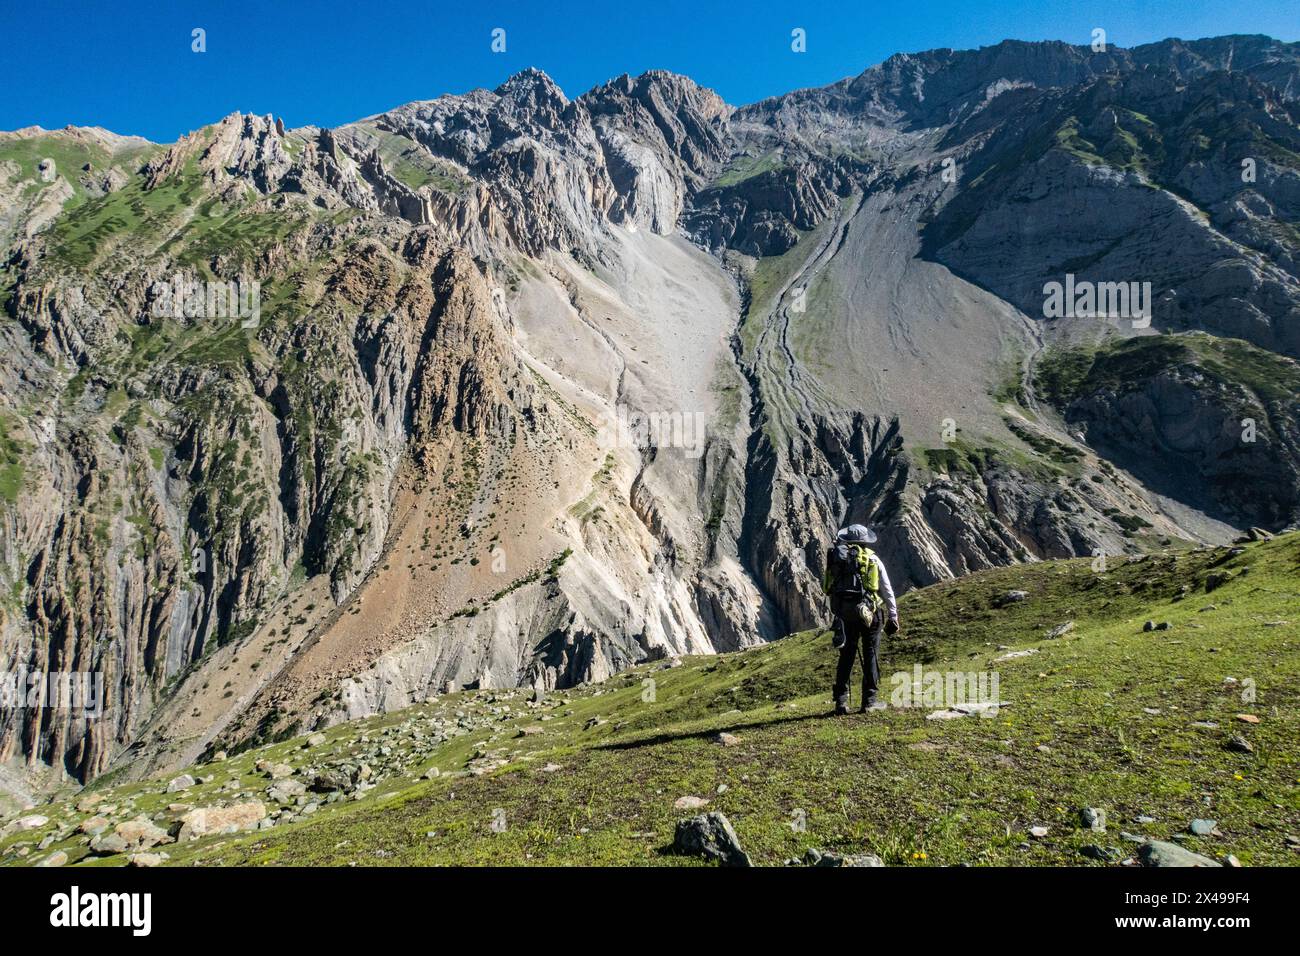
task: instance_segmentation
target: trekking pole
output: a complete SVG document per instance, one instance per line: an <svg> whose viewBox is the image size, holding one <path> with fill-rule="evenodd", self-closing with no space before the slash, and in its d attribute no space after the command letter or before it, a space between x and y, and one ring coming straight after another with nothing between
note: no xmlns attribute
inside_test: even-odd
<svg viewBox="0 0 1300 956"><path fill-rule="evenodd" d="M867 671L865 661L865 652L864 648L865 640L859 642L857 649L857 654L860 666L862 670L862 678L865 683L867 676Z"/></svg>

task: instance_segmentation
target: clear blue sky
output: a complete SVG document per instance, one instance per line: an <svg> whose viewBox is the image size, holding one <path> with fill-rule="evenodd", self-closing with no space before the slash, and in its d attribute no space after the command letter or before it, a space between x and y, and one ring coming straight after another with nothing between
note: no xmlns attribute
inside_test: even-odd
<svg viewBox="0 0 1300 956"><path fill-rule="evenodd" d="M288 125L336 125L414 100L496 84L528 65L546 70L571 98L616 75L662 68L689 75L736 104L853 75L894 53L939 47L970 48L1010 38L1088 43L1093 27L1106 28L1110 42L1127 47L1173 35L1187 39L1229 33L1264 33L1288 41L1300 40L1300 0L1093 0L900 0L818 4L745 0L722 3L697 0L451 4L430 0L151 0L0 0L0 37L6 90L0 100L0 130L27 126L97 125L166 142L236 110L282 115ZM797 26L807 31L807 53L791 53L790 32ZM191 29L206 29L207 53L191 52ZM506 29L506 53L491 52L491 30Z"/></svg>

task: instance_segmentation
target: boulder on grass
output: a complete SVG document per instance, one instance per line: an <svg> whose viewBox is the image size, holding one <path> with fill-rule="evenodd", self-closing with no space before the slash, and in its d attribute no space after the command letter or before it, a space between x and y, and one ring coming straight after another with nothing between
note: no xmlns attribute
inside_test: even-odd
<svg viewBox="0 0 1300 956"><path fill-rule="evenodd" d="M128 848L141 849L147 849L162 843L170 843L172 839L167 831L156 825L143 814L134 819L118 824L115 828L115 833L127 844Z"/></svg>
<svg viewBox="0 0 1300 956"><path fill-rule="evenodd" d="M180 818L177 839L182 842L199 838L215 833L237 832L241 830L253 829L267 815L264 804L260 800L223 807L211 807L195 809Z"/></svg>
<svg viewBox="0 0 1300 956"><path fill-rule="evenodd" d="M733 828L725 815L719 812L711 812L677 821L673 846L674 852L686 855L700 855L726 866L748 867L752 865L747 853L741 848Z"/></svg>
<svg viewBox="0 0 1300 956"><path fill-rule="evenodd" d="M1140 846L1136 852L1143 866L1159 868L1180 867L1221 867L1218 862L1172 843L1155 840L1150 840Z"/></svg>

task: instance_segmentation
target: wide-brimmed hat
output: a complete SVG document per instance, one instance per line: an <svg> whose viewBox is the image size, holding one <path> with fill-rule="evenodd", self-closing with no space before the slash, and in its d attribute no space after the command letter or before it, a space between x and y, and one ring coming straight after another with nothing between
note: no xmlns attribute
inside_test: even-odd
<svg viewBox="0 0 1300 956"><path fill-rule="evenodd" d="M839 530L837 534L837 540L849 543L871 544L877 542L877 535L871 530L862 524L853 524Z"/></svg>

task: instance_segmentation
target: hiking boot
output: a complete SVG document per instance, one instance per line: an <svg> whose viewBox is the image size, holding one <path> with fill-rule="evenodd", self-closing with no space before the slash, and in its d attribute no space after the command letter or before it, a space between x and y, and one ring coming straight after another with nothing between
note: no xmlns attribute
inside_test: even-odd
<svg viewBox="0 0 1300 956"><path fill-rule="evenodd" d="M847 716L849 713L849 709L846 703L842 702L837 702L833 712L833 716Z"/></svg>
<svg viewBox="0 0 1300 956"><path fill-rule="evenodd" d="M875 710L880 710L884 709L884 705L878 702L876 698L868 698L861 706L858 711L860 714Z"/></svg>

